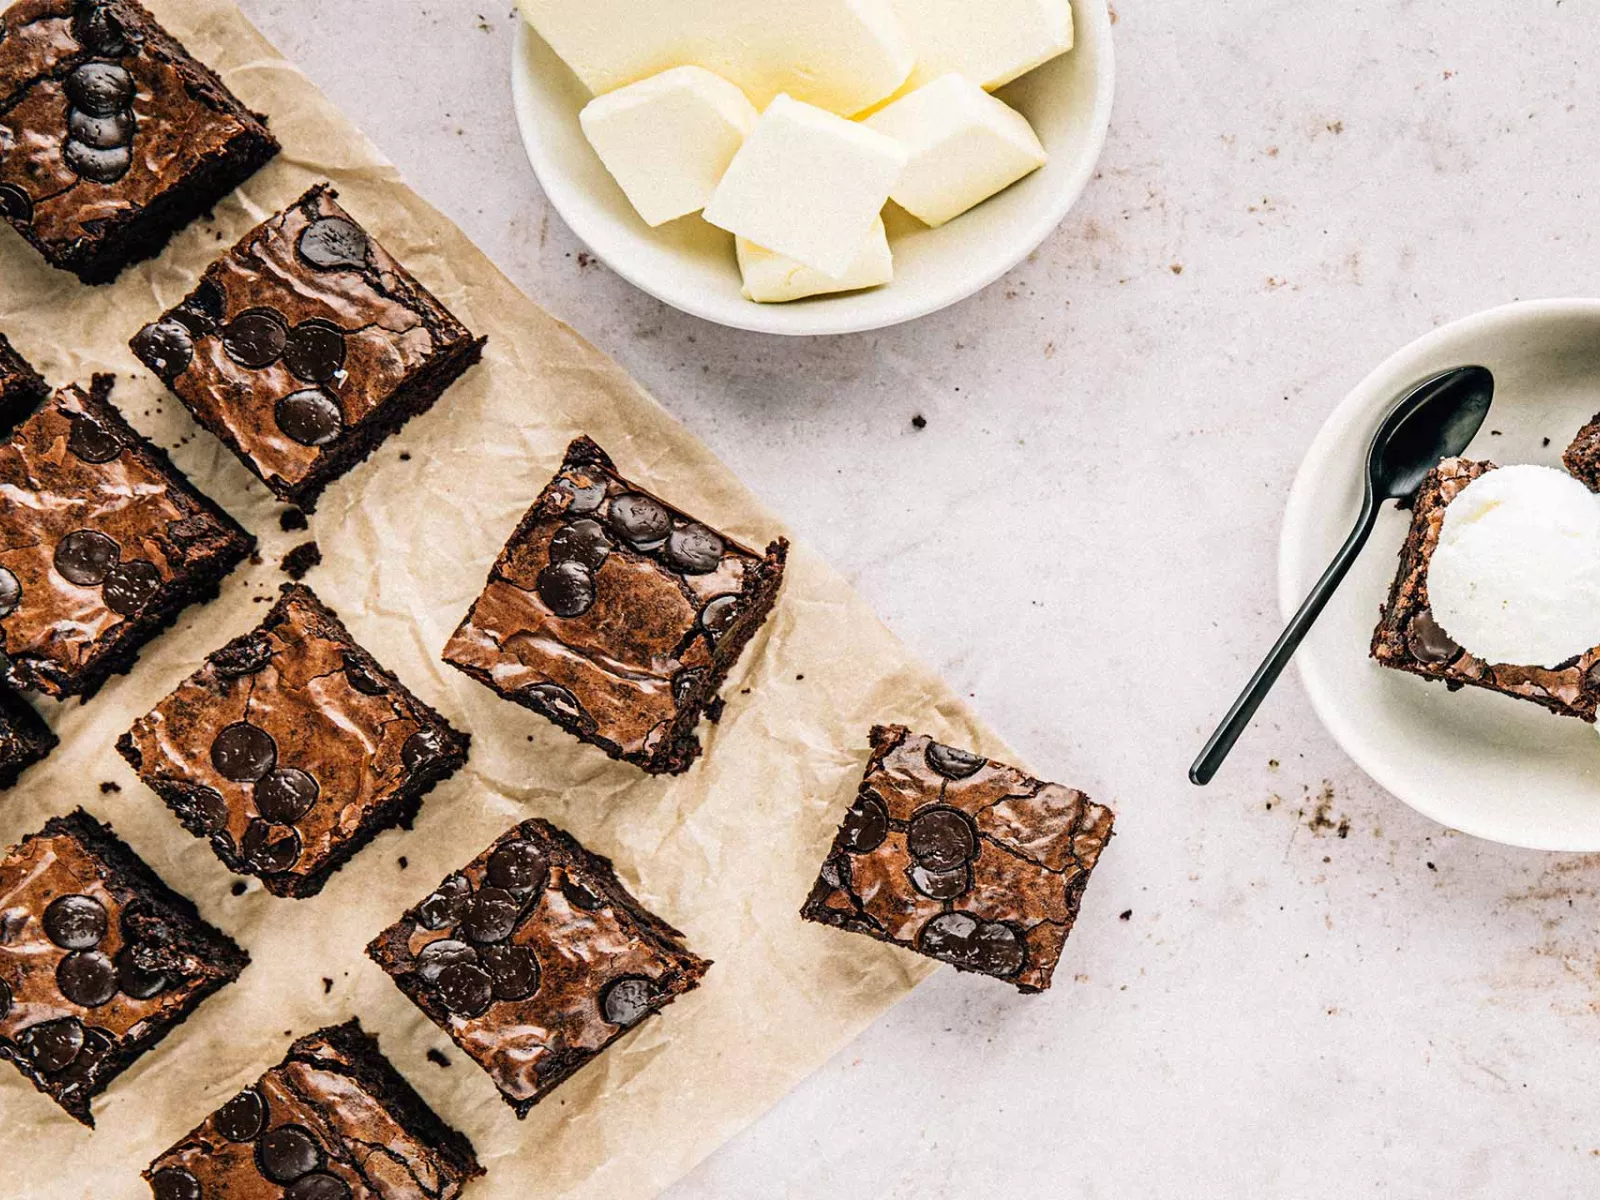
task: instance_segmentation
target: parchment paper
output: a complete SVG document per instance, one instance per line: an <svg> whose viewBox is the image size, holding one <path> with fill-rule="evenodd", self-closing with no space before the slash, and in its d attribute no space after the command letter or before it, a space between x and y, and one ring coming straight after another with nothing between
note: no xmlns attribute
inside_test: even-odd
<svg viewBox="0 0 1600 1200"><path fill-rule="evenodd" d="M659 781L607 758L439 663L439 650L484 583L491 560L579 431L595 437L633 478L749 544L765 545L784 526L619 368L519 292L453 225L409 190L358 131L227 2L151 0L153 11L252 106L267 113L286 153L153 262L98 290L45 267L12 231L0 229L0 328L56 384L110 369L122 377L113 400L205 490L262 539L264 561L231 576L219 601L191 611L89 705L43 706L64 745L0 802L0 839L6 845L80 803L107 821L167 880L251 951L255 963L97 1101L98 1131L85 1131L13 1072L0 1065L0 1195L105 1200L148 1196L138 1171L281 1055L292 1037L358 1014L399 1068L446 1119L471 1136L490 1174L467 1192L478 1200L653 1196L765 1110L919 982L932 968L910 954L800 920L796 915L864 766L869 725L890 719L1003 758L1010 754L881 624L835 572L798 546L775 615L730 680L722 724L701 726L707 754L685 778ZM275 900L253 882L244 896L205 843L192 838L114 754L113 741L225 640L254 627L282 581L276 562L309 535L328 558L307 580L380 659L475 738L468 768L428 798L414 830L381 836L311 901ZM205 265L253 224L325 177L339 186L344 204L474 330L490 336L487 359L426 414L328 493L308 535L279 531L280 505L131 358L126 338L188 291ZM608 1051L519 1124L488 1081L361 953L366 941L514 822L533 814L550 818L617 863L626 882L716 964L703 987ZM431 1048L449 1057L447 1070L424 1057Z"/></svg>

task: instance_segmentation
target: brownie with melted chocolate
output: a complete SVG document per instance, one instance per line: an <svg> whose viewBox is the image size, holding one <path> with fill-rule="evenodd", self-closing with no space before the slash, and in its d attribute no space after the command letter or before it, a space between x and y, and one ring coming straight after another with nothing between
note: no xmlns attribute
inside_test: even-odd
<svg viewBox="0 0 1600 1200"><path fill-rule="evenodd" d="M441 1120L382 1054L377 1041L354 1020L295 1040L282 1062L231 1099L148 1167L144 1174L155 1200L197 1200L226 1197L295 1200L455 1200L469 1181L485 1173L468 1138Z"/></svg>
<svg viewBox="0 0 1600 1200"><path fill-rule="evenodd" d="M1384 666L1446 683L1453 692L1469 685L1536 703L1554 713L1595 722L1600 700L1600 646L1556 668L1488 663L1465 652L1432 617L1427 588L1428 569L1439 539L1447 507L1472 481L1497 467L1494 463L1455 458L1445 460L1424 479L1413 504L1412 523L1400 555L1400 564L1371 646L1371 656Z"/></svg>
<svg viewBox="0 0 1600 1200"><path fill-rule="evenodd" d="M0 334L0 434L7 434L19 423L32 413L50 392L46 383L24 358L14 348L4 334Z"/></svg>
<svg viewBox="0 0 1600 1200"><path fill-rule="evenodd" d="M250 959L230 938L203 921L192 903L169 889L109 828L80 810L54 820L10 850L0 862L0 1058L7 1058L38 1088L79 1121L92 1127L91 1101L120 1073L182 1023L207 998L236 979Z"/></svg>
<svg viewBox="0 0 1600 1200"><path fill-rule="evenodd" d="M486 588L444 650L443 659L505 697L549 718L576 737L653 774L685 772L702 751L695 729L744 649L771 612L782 580L788 545L780 539L758 553L713 530L622 477L604 451L587 437L572 442L560 471L516 529L492 570Z"/></svg>
<svg viewBox="0 0 1600 1200"><path fill-rule="evenodd" d="M190 604L216 596L222 579L255 549L254 539L188 483L162 452L139 436L109 401L114 377L100 374L87 392L77 385L61 388L0 444L0 579L0 673L15 687L57 697L92 695L111 675L129 671L140 649Z"/></svg>
<svg viewBox="0 0 1600 1200"><path fill-rule="evenodd" d="M0 685L0 790L8 789L15 784L23 771L46 757L58 745L58 739L26 701L7 687Z"/></svg>
<svg viewBox="0 0 1600 1200"><path fill-rule="evenodd" d="M1596 415L1580 431L1563 455L1563 464L1569 472L1592 491L1600 492L1600 415Z"/></svg>
<svg viewBox="0 0 1600 1200"><path fill-rule="evenodd" d="M398 825L409 829L425 795L465 764L470 737L455 730L352 639L342 622L305 585L287 584L261 626L212 654L201 668L119 740L117 749L193 834L208 840L219 858L234 872L258 876L273 895L303 899L321 892L328 879L378 834Z"/></svg>
<svg viewBox="0 0 1600 1200"><path fill-rule="evenodd" d="M688 951L679 932L644 908L617 879L613 865L546 821L532 820L513 828L371 943L367 951L413 1002L487 1072L520 1119L575 1072L640 1023L698 985L711 963Z"/></svg>
<svg viewBox="0 0 1600 1200"><path fill-rule="evenodd" d="M1033 778L1021 770L936 742L900 726L874 727L867 771L802 913L804 919L867 935L972 972L999 978L1030 994L1048 989L1092 873L1113 832L1113 813L1077 790Z"/></svg>
<svg viewBox="0 0 1600 1200"><path fill-rule="evenodd" d="M173 234L210 209L275 155L279 148L261 116L247 109L212 71L194 59L141 5L130 0L20 0L0 14L0 212L51 264L93 284L108 283L127 265L157 255Z"/></svg>
<svg viewBox="0 0 1600 1200"><path fill-rule="evenodd" d="M481 357L485 340L474 335L339 205L333 188L321 184L246 235L234 248L207 269L194 292L131 340L134 351L168 386L199 422L233 451L282 500L310 512L324 488L367 457L406 422L431 408L448 386Z"/></svg>

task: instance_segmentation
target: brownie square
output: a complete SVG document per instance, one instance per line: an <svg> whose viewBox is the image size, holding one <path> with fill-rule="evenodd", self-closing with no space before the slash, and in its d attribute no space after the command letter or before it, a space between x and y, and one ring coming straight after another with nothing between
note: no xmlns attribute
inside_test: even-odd
<svg viewBox="0 0 1600 1200"><path fill-rule="evenodd" d="M14 348L4 335L0 333L0 435L8 434L32 413L50 392L46 383L24 358Z"/></svg>
<svg viewBox="0 0 1600 1200"><path fill-rule="evenodd" d="M622 477L604 451L587 437L572 442L560 471L523 519L493 567L486 588L444 650L443 659L501 695L549 718L574 736L653 774L681 774L702 751L694 730L705 710L720 711L719 689L746 645L770 614L782 580L788 545L779 539L760 554L707 527Z"/></svg>
<svg viewBox="0 0 1600 1200"><path fill-rule="evenodd" d="M57 746L58 739L28 703L4 685L0 685L0 791L12 787L25 769L43 759Z"/></svg>
<svg viewBox="0 0 1600 1200"><path fill-rule="evenodd" d="M1596 648L1555 669L1483 662L1461 649L1434 619L1428 602L1427 571L1439 539L1447 506L1475 479L1496 468L1496 464L1457 458L1445 460L1425 478L1414 501L1412 523L1400 555L1400 564L1371 647L1371 655L1383 666L1446 683L1452 691L1470 685L1536 703L1557 714L1594 722L1600 702L1600 648Z"/></svg>
<svg viewBox="0 0 1600 1200"><path fill-rule="evenodd" d="M157 1200L197 1200L202 1197L284 1197L288 1200L455 1200L469 1180L484 1174L469 1139L443 1122L383 1056L376 1041L354 1020L295 1040L282 1062L233 1098L161 1156L143 1174Z"/></svg>
<svg viewBox="0 0 1600 1200"><path fill-rule="evenodd" d="M211 208L276 154L279 148L261 117L244 107L221 82L133 0L20 0L0 15L0 213L52 264L92 284L109 283L126 265L156 256L174 233Z"/></svg>
<svg viewBox="0 0 1600 1200"><path fill-rule="evenodd" d="M1563 455L1563 463L1568 471L1593 491L1600 492L1600 415L1596 415L1579 433Z"/></svg>
<svg viewBox="0 0 1600 1200"><path fill-rule="evenodd" d="M398 825L409 828L425 795L464 764L470 742L355 642L337 616L304 585L288 584L261 626L210 655L202 667L119 740L117 749L193 834L209 840L217 856L236 873L257 875L274 895L303 899L321 892L328 879L379 833Z"/></svg>
<svg viewBox="0 0 1600 1200"><path fill-rule="evenodd" d="M806 919L874 937L972 972L1006 980L1026 994L1046 991L1078 913L1089 878L1113 832L1114 815L1080 791L1035 779L1015 768L942 744L898 726L873 728L871 757L856 800L846 817L801 915Z"/></svg>
<svg viewBox="0 0 1600 1200"><path fill-rule="evenodd" d="M618 880L611 864L547 822L532 820L513 828L371 943L367 952L424 1013L486 1071L520 1119L566 1079L634 1027L698 984L712 964L688 951L679 932L643 908Z"/></svg>
<svg viewBox="0 0 1600 1200"><path fill-rule="evenodd" d="M83 1124L93 1126L90 1102L117 1076L192 1014L202 1001L237 978L250 959L230 938L204 922L191 902L170 890L108 827L81 810L51 821L0 859L0 1057L9 1058L32 1083Z"/></svg>
<svg viewBox="0 0 1600 1200"><path fill-rule="evenodd" d="M164 453L140 437L109 402L114 377L99 374L88 392L75 385L60 389L0 446L0 583L0 671L16 687L58 697L92 695L112 674L128 672L142 647L190 604L216 596L222 579L255 548L254 539L189 484Z"/></svg>
<svg viewBox="0 0 1600 1200"><path fill-rule="evenodd" d="M323 489L371 453L411 418L428 410L450 384L481 357L485 339L475 337L341 208L331 187L322 184L256 228L206 271L194 292L132 339L132 350L167 384L200 423L228 446L282 500L311 512Z"/></svg>

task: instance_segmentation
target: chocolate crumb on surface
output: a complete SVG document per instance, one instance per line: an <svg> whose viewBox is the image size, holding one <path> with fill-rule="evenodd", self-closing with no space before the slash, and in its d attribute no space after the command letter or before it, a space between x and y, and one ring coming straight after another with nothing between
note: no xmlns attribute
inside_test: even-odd
<svg viewBox="0 0 1600 1200"><path fill-rule="evenodd" d="M285 532L294 532L307 530L309 526L309 522L305 513L297 508L289 508L282 512L279 520L280 528Z"/></svg>
<svg viewBox="0 0 1600 1200"><path fill-rule="evenodd" d="M452 1064L450 1059L442 1052L435 1048L429 1048L425 1056L427 1060L442 1068L449 1068Z"/></svg>
<svg viewBox="0 0 1600 1200"><path fill-rule="evenodd" d="M106 795L120 793L122 789L118 783L111 781L105 781L100 784L100 790L101 794Z"/></svg>
<svg viewBox="0 0 1600 1200"><path fill-rule="evenodd" d="M286 554L281 563L281 570L297 583L324 560L318 542L312 541L296 546Z"/></svg>

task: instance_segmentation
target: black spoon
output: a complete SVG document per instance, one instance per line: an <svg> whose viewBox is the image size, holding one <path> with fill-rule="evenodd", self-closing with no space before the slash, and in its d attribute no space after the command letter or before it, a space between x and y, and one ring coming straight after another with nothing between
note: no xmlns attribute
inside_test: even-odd
<svg viewBox="0 0 1600 1200"><path fill-rule="evenodd" d="M1489 411L1495 385L1492 373L1484 367L1457 368L1427 379L1406 393L1388 414L1374 438L1367 461L1364 503L1355 528L1189 771L1190 782L1203 787L1210 782L1355 561L1372 532L1384 501L1409 499L1415 495L1428 472L1442 460L1462 453L1480 429Z"/></svg>

